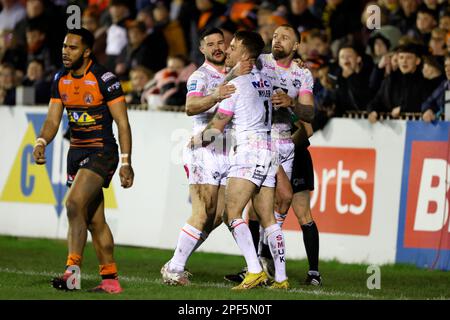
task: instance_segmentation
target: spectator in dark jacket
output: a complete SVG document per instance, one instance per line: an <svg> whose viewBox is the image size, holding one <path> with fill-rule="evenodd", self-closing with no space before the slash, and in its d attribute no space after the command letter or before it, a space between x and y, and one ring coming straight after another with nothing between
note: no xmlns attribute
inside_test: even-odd
<svg viewBox="0 0 450 320"><path fill-rule="evenodd" d="M442 81L440 85L436 88L428 99L422 104L421 109L423 113L422 118L425 122L429 122L433 121L437 118L444 112L445 98L445 92L450 90L450 55L447 55L445 59L445 69L446 79Z"/></svg>
<svg viewBox="0 0 450 320"><path fill-rule="evenodd" d="M289 0L289 12L287 16L287 21L301 33L308 30L314 29L318 29L322 28L322 22L315 16L311 12L308 7L308 0Z"/></svg>
<svg viewBox="0 0 450 320"><path fill-rule="evenodd" d="M398 55L398 66L399 70L392 73L384 80L379 90L374 98L369 104L368 108L369 114L369 120L372 124L377 121L379 112L389 112L393 118L398 118L402 112L420 112L422 102L431 94L432 90L428 81L423 77L420 66L421 60L417 46L410 44L400 46L397 51Z"/></svg>
<svg viewBox="0 0 450 320"><path fill-rule="evenodd" d="M46 80L44 76L44 63L41 61L36 59L29 62L27 69L27 73L25 78L21 84L25 86L33 87L35 91L35 104L47 104L50 98L51 88L51 81Z"/></svg>
<svg viewBox="0 0 450 320"><path fill-rule="evenodd" d="M116 73L119 77L126 78L131 68L140 65L144 66L153 73L155 73L165 67L166 61L166 57L162 55L167 55L167 51L164 52L161 48L156 49L157 43L151 43L146 33L146 28L143 22L131 22L128 27L128 44L122 51L117 60L117 64L115 70Z"/></svg>
<svg viewBox="0 0 450 320"><path fill-rule="evenodd" d="M333 103L335 106L335 116L342 116L347 110L365 110L372 97L372 93L368 86L369 78L371 73L372 65L368 63L364 64L361 54L352 46L344 46L339 51L338 59L339 65L336 89L333 96Z"/></svg>

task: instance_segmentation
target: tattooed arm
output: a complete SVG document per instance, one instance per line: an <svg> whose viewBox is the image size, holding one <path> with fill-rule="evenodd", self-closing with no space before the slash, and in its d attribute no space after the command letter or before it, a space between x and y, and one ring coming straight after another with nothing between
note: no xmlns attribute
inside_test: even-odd
<svg viewBox="0 0 450 320"><path fill-rule="evenodd" d="M291 108L299 120L311 123L314 117L314 110L313 103L314 105L313 95L309 93L306 93L300 96L297 100L291 97L281 90L274 92L272 99L273 106L276 108Z"/></svg>
<svg viewBox="0 0 450 320"><path fill-rule="evenodd" d="M208 124L204 130L200 133L194 136L191 140L191 147L194 148L205 147L214 142L215 138L221 134L224 130L228 122L232 119L233 115L228 115L219 111L218 111Z"/></svg>

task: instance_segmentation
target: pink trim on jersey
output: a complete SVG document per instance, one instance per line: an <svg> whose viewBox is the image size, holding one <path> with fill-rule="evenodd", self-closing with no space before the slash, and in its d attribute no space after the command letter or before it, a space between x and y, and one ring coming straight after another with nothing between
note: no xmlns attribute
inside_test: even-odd
<svg viewBox="0 0 450 320"><path fill-rule="evenodd" d="M203 96L203 93L201 92L189 92L187 95L187 97L194 96Z"/></svg>
<svg viewBox="0 0 450 320"><path fill-rule="evenodd" d="M227 110L226 110L219 108L218 111L219 112L224 114L228 116L230 116L234 115L234 112Z"/></svg>
<svg viewBox="0 0 450 320"><path fill-rule="evenodd" d="M289 63L289 65L284 65L281 63L277 61L276 62L277 66L279 66L283 68L290 68L292 62Z"/></svg>
<svg viewBox="0 0 450 320"><path fill-rule="evenodd" d="M300 96L307 94L312 94L314 93L310 90L306 89L302 90L300 90Z"/></svg>
<svg viewBox="0 0 450 320"><path fill-rule="evenodd" d="M226 73L224 67L220 68L219 68L213 64L207 61L204 62L204 63L215 69L218 72L224 74Z"/></svg>

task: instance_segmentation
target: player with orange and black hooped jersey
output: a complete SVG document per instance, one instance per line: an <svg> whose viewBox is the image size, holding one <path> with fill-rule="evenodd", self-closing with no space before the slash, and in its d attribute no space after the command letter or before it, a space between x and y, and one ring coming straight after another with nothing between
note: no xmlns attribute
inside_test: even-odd
<svg viewBox="0 0 450 320"><path fill-rule="evenodd" d="M47 116L33 150L34 159L38 165L46 164L45 152L46 146L55 138L65 107L69 119L71 143L67 158L67 184L70 188L66 202L67 215L69 224L68 237L68 256L66 262L66 269L63 275L52 280L53 288L64 290L74 290L79 288L72 282L73 272L80 269L87 238L87 231L91 232L93 244L99 261L99 272L103 282L92 290L96 292L119 293L123 290L119 283L117 267L113 254L114 243L112 233L105 219L103 187L108 187L119 163L118 147L112 131L112 120L117 124L122 163L119 172L122 187L127 188L133 186L134 174L131 164L132 139L125 101L121 86L115 75L95 63L91 55L95 37L87 30L82 28L68 31L63 43L62 54L64 69L55 76Z"/></svg>
<svg viewBox="0 0 450 320"><path fill-rule="evenodd" d="M116 147L116 142L112 130L112 123L113 119L108 107L114 105L116 102L125 101L124 96L119 80L113 73L109 72L102 66L91 60L82 76L76 76L66 70L62 70L56 74L52 88L51 102L60 102L66 108L69 122L70 132L70 148L101 148Z"/></svg>

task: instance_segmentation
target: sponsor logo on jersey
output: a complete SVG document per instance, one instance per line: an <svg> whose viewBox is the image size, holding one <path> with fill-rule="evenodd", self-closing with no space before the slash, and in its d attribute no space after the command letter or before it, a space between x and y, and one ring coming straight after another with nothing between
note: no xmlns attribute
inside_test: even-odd
<svg viewBox="0 0 450 320"><path fill-rule="evenodd" d="M92 104L94 100L94 98L92 94L88 92L87 91L84 95L84 102L87 104Z"/></svg>
<svg viewBox="0 0 450 320"><path fill-rule="evenodd" d="M114 74L110 72L107 72L101 76L101 79L105 82L106 82L116 77L115 76Z"/></svg>
<svg viewBox="0 0 450 320"><path fill-rule="evenodd" d="M117 90L120 88L120 82L117 81L107 88L107 91L110 92Z"/></svg>
<svg viewBox="0 0 450 320"><path fill-rule="evenodd" d="M197 80L193 80L190 84L188 90L188 91L192 91L196 90L197 86Z"/></svg>

